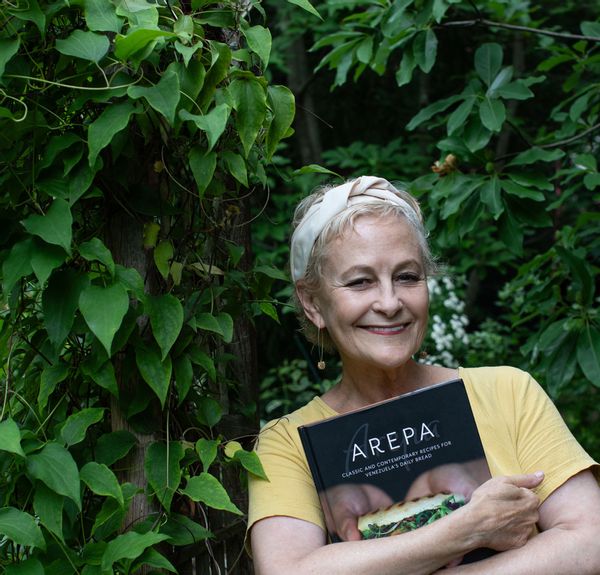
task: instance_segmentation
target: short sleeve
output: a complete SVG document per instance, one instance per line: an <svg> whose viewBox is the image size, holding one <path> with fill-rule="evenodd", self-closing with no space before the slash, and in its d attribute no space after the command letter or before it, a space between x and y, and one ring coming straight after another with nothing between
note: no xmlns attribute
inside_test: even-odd
<svg viewBox="0 0 600 575"><path fill-rule="evenodd" d="M268 480L253 477L249 477L249 507L248 530L256 522L267 517L276 516L289 516L313 523L324 529L324 521L318 497L301 444L297 428L286 417L269 423L261 430L255 448L263 466Z"/></svg>
<svg viewBox="0 0 600 575"><path fill-rule="evenodd" d="M591 467L598 477L598 466L575 439L555 406L538 383L529 374L523 374L514 390L516 423L517 457L524 472L529 473L541 469L545 474L545 481L536 491L542 501L572 476Z"/></svg>

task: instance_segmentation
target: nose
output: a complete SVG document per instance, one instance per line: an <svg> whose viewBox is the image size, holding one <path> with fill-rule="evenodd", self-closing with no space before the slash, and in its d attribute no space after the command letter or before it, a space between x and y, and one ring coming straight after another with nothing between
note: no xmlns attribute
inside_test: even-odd
<svg viewBox="0 0 600 575"><path fill-rule="evenodd" d="M373 303L373 310L383 314L387 317L392 317L397 314L399 310L403 307L402 297L401 299L400 289L391 282L385 282L379 286L376 299Z"/></svg>

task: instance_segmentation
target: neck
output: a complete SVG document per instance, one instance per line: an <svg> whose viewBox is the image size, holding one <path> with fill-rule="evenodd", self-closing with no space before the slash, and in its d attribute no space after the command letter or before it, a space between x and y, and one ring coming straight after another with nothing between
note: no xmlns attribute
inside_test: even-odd
<svg viewBox="0 0 600 575"><path fill-rule="evenodd" d="M419 364L411 360L400 367L393 370L375 370L370 366L364 366L360 369L349 369L345 365L340 383L323 395L323 400L340 414L357 409L444 381L455 376L456 371L444 368Z"/></svg>

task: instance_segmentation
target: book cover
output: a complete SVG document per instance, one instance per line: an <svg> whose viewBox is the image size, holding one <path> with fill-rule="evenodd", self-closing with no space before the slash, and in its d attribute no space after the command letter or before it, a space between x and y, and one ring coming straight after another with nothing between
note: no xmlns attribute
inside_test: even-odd
<svg viewBox="0 0 600 575"><path fill-rule="evenodd" d="M475 489L491 477L463 380L457 379L407 394L352 412L300 427L299 431L323 509L330 538L334 543L348 538L349 528L363 539L395 535L427 524L451 512L467 502ZM462 562L474 562L494 552L481 549L468 554ZM401 509L406 501L410 510Z"/></svg>

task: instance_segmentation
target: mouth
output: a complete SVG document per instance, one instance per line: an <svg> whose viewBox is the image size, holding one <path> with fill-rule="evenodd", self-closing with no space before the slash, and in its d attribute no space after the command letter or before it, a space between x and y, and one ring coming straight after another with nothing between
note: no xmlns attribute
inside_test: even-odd
<svg viewBox="0 0 600 575"><path fill-rule="evenodd" d="M374 334L383 335L395 335L403 332L409 327L410 323L406 322L408 323L396 324L391 326L375 325L362 326L362 329Z"/></svg>

